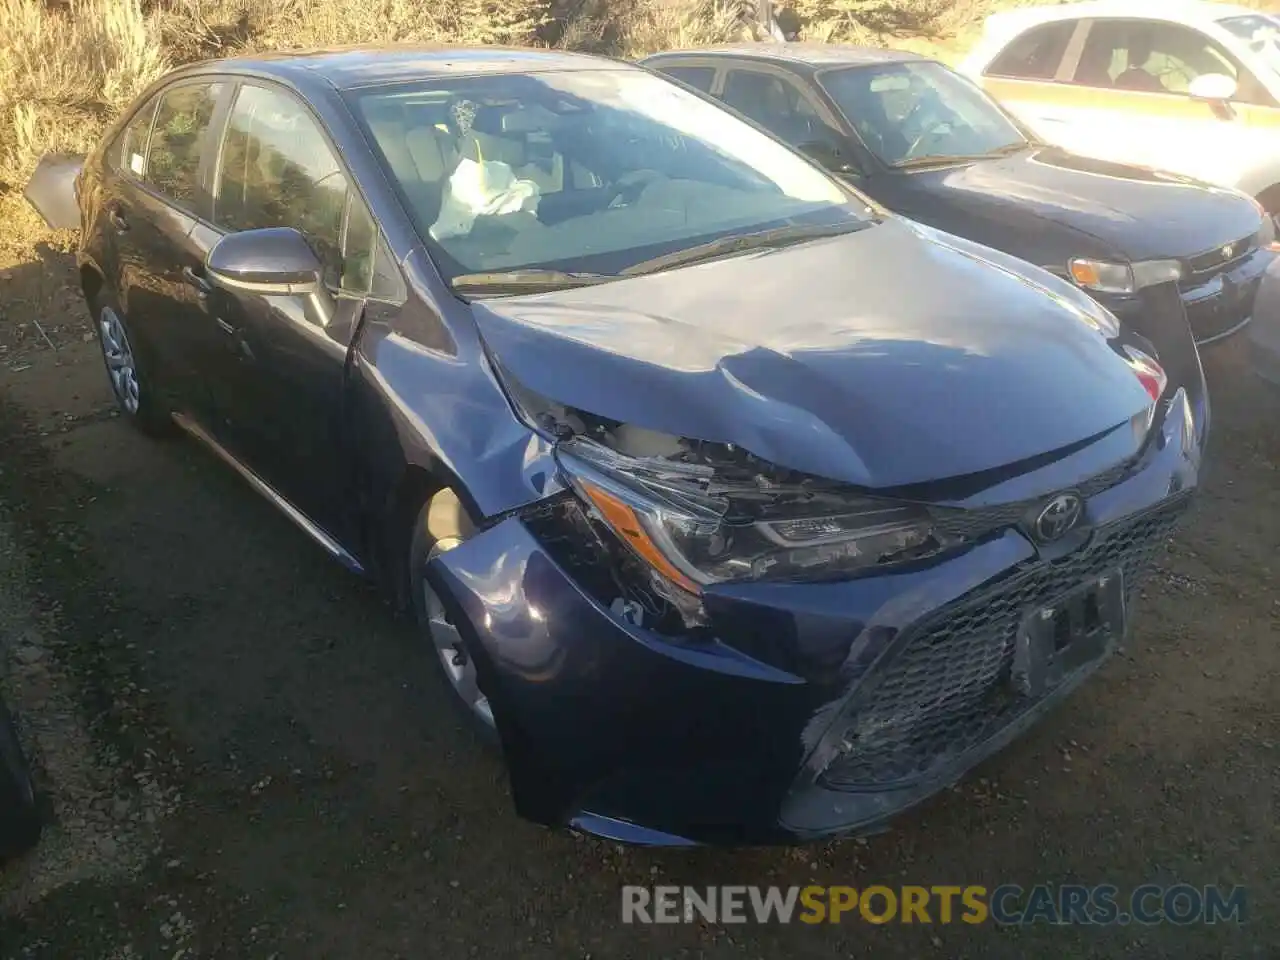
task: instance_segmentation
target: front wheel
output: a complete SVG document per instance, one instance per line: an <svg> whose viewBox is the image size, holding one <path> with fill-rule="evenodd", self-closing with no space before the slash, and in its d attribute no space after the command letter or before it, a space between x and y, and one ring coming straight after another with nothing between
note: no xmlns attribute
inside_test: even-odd
<svg viewBox="0 0 1280 960"><path fill-rule="evenodd" d="M90 307L113 397L123 416L133 425L148 435L159 436L172 432L173 426L170 414L144 364L137 339L132 336L123 310L114 296L104 289L93 297Z"/></svg>
<svg viewBox="0 0 1280 960"><path fill-rule="evenodd" d="M474 658L465 639L451 619L439 594L426 578L426 566L438 555L461 544L473 529L455 494L447 489L437 494L423 506L416 519L410 549L410 583L416 620L420 636L431 646L431 659L452 703L462 716L465 724L487 747L498 748L499 740L491 703L481 684Z"/></svg>

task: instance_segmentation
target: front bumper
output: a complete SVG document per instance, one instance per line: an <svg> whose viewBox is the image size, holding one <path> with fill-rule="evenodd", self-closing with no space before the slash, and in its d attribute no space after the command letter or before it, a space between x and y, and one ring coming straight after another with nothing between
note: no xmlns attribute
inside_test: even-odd
<svg viewBox="0 0 1280 960"><path fill-rule="evenodd" d="M1273 251L1259 248L1239 260L1228 269L1205 280L1185 283L1180 288L1181 299L1196 343L1202 347L1222 341L1247 328L1253 319L1255 302L1262 277L1278 256ZM1133 296L1091 293L1093 297L1109 309L1122 321L1131 324L1141 324L1145 308L1142 296Z"/></svg>
<svg viewBox="0 0 1280 960"><path fill-rule="evenodd" d="M547 825L571 825L624 842L658 844L792 842L850 832L866 832L945 786L1014 737L1097 667L1113 644L1032 694L1007 697L1016 636L1023 617L1078 585L1120 570L1130 595L1198 483L1203 427L1185 389L1178 390L1143 461L1115 484L1085 492L1085 527L1048 556L1012 525L993 532L955 554L900 571L839 582L733 584L709 589L703 600L720 641L691 645L633 625L598 601L518 516L508 518L434 560L428 572L475 651L480 678L494 706L517 810Z"/></svg>

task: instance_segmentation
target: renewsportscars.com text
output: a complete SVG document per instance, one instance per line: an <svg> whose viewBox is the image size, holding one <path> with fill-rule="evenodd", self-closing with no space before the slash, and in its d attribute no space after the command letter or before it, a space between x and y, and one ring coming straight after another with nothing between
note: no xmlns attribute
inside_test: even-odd
<svg viewBox="0 0 1280 960"><path fill-rule="evenodd" d="M1029 887L1007 884L991 888L979 885L833 886L780 887L742 886L696 887L666 886L623 886L622 891L622 922L630 924L677 923L828 923L981 924L1020 925L1040 923L1076 925L1179 924L1244 923L1248 898L1243 887L1146 884L1123 893L1116 885L1039 884Z"/></svg>

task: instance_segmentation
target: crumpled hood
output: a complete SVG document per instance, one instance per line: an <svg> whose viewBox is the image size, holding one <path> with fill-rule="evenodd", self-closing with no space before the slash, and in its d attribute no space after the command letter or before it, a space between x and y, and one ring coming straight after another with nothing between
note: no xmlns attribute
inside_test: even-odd
<svg viewBox="0 0 1280 960"><path fill-rule="evenodd" d="M1124 424L1148 405L1140 383L1085 317L1090 312L1105 325L1110 317L1074 288L1005 255L896 217L850 235L567 291L472 303L480 333L500 366L524 386L557 402L668 434L734 444L778 465L853 484L883 488L984 472L1066 447Z"/></svg>
<svg viewBox="0 0 1280 960"><path fill-rule="evenodd" d="M912 193L928 193L920 212L932 206L936 215L922 217L936 225L971 223L974 218L990 220L997 231L990 236L1018 237L1010 219L1021 213L1022 226L1044 230L1051 224L1061 224L1099 240L1117 256L1131 261L1190 257L1236 241L1257 231L1261 225L1258 210L1246 196L1181 176L1074 155L1057 148L1042 148L1004 158L981 161L970 165L908 175L916 184ZM965 219L945 216L940 206ZM1064 255L1092 255L1073 251Z"/></svg>

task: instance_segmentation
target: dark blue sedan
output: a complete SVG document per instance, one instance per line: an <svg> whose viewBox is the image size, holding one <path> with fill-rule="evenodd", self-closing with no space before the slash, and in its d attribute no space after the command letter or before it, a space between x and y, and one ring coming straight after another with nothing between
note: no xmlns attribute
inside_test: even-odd
<svg viewBox="0 0 1280 960"><path fill-rule="evenodd" d="M51 159L27 192L53 223L61 220L56 187L75 179L80 273L112 388L126 418L150 433L176 425L208 445L337 559L385 585L437 650L442 694L506 757L517 810L532 819L641 843L784 842L872 828L963 775L1074 688L1124 637L1137 584L1196 489L1208 416L1204 380L1174 285L1143 290L1150 312L1174 317L1161 338L1137 338L1074 286L1000 252L897 217L753 125L650 70L557 52L399 48L209 62L168 75L132 106L82 165Z"/></svg>

